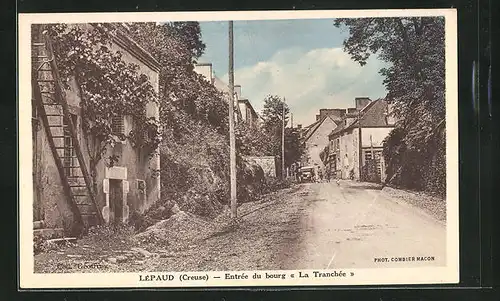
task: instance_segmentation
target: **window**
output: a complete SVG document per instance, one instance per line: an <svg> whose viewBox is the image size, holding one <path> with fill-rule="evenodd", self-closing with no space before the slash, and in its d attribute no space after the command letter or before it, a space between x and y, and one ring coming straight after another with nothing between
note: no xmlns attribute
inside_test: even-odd
<svg viewBox="0 0 500 301"><path fill-rule="evenodd" d="M251 124L251 116L252 118L251 113L251 109L247 107L246 110L246 118L248 123Z"/></svg>
<svg viewBox="0 0 500 301"><path fill-rule="evenodd" d="M146 191L146 182L143 180L137 179L137 188L139 192L140 193L144 195L145 195Z"/></svg>
<svg viewBox="0 0 500 301"><path fill-rule="evenodd" d="M381 160L382 156L382 150L372 150L366 149L368 150L364 150L364 164L368 164L366 163L370 160L374 160L379 174L380 176L382 169L382 164Z"/></svg>
<svg viewBox="0 0 500 301"><path fill-rule="evenodd" d="M338 138L333 141L334 142L333 147L335 151L339 151L340 149L340 139Z"/></svg>
<svg viewBox="0 0 500 301"><path fill-rule="evenodd" d="M124 125L124 117L123 115L113 116L111 125L112 133L116 135L123 135L125 134Z"/></svg>
<svg viewBox="0 0 500 301"><path fill-rule="evenodd" d="M372 159L372 155L370 151L365 151L365 161L371 160Z"/></svg>

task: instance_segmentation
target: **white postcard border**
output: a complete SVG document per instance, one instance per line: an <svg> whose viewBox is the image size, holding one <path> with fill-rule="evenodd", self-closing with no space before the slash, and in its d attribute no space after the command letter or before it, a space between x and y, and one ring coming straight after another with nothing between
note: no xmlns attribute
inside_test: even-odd
<svg viewBox="0 0 500 301"><path fill-rule="evenodd" d="M332 285L369 285L459 283L459 260L458 169L458 68L457 45L457 11L453 9L406 9L404 10L342 10L294 11L207 12L143 13L65 13L43 14L20 14L18 27L19 31L18 48L19 75L18 79L19 95L18 131L19 143L19 255L19 284L22 289L35 288L81 288L132 287L136 288L157 287L178 287L293 286ZM251 278L254 273L281 273L298 275L299 271L244 271L250 280L224 280L225 272L118 273L35 274L33 258L32 204L33 200L32 165L31 116L31 91L30 86L31 76L30 25L43 23L134 22L188 21L259 20L338 18L383 17L401 17L403 16L444 16L446 20L445 34L446 44L446 116L447 204L447 267L354 269L341 270L348 275L354 272L354 276L326 278L307 278L267 279L255 280ZM139 281L148 274L161 275L173 275L174 281ZM183 274L208 276L209 281L180 281ZM299 270L310 275L314 270ZM226 273L241 274L244 272L231 272ZM337 269L324 272L340 271Z"/></svg>

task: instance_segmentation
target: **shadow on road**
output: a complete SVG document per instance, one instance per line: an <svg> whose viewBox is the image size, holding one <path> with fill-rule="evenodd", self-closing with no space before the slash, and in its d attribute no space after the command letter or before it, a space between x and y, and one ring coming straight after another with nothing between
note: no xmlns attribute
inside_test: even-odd
<svg viewBox="0 0 500 301"><path fill-rule="evenodd" d="M382 190L383 188L383 186L381 185L371 185L367 184L369 185L351 185L347 186L347 188L355 189L360 190Z"/></svg>

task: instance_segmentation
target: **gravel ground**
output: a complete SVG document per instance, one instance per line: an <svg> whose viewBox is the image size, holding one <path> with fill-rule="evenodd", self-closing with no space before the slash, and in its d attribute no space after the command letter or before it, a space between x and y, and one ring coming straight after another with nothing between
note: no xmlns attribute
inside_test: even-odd
<svg viewBox="0 0 500 301"><path fill-rule="evenodd" d="M396 189L389 187L384 187L381 192L394 199L403 201L424 211L432 216L438 220L442 222L446 222L446 200L428 195L424 193L420 192L415 192Z"/></svg>
<svg viewBox="0 0 500 301"><path fill-rule="evenodd" d="M446 200L437 197L431 196L423 192L417 192L393 188L388 186L384 187L381 184L364 182L360 182L348 180L339 180L340 184L346 187L361 188L368 189L381 190L384 195L396 200L402 201L412 206L414 206L426 212L441 222L446 222Z"/></svg>
<svg viewBox="0 0 500 301"><path fill-rule="evenodd" d="M304 206L297 186L272 193L264 197L260 201L242 204L238 209L239 219L237 226L228 223L228 211L212 222L181 211L171 217L149 228L145 232L135 235L128 231L108 232L104 230L79 240L76 244L66 245L34 256L35 273L88 273L105 272L174 271L279 269L286 258L286 253L281 252L289 242L297 238L299 228L294 225L300 221L300 212Z"/></svg>

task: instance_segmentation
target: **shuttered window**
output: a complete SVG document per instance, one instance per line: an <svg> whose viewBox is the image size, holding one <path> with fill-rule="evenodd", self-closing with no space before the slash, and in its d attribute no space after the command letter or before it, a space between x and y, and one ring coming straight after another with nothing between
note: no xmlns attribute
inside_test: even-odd
<svg viewBox="0 0 500 301"><path fill-rule="evenodd" d="M116 135L123 135L125 134L124 125L124 117L121 115L119 115L112 118L112 120L111 129L112 127L112 133Z"/></svg>

